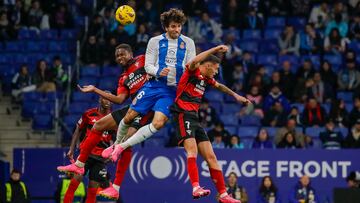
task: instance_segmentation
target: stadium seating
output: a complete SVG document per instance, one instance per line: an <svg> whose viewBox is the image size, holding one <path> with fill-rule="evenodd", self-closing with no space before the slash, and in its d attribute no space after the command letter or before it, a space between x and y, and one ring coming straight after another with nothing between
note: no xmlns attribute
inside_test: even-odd
<svg viewBox="0 0 360 203"><path fill-rule="evenodd" d="M39 131L47 130L51 130L53 127L53 119L51 115L35 115L33 119L33 121L32 126L33 130L41 130Z"/></svg>
<svg viewBox="0 0 360 203"><path fill-rule="evenodd" d="M238 129L238 136L243 137L256 137L258 133L259 129L258 127L252 127L246 126L248 127L242 126L241 125Z"/></svg>

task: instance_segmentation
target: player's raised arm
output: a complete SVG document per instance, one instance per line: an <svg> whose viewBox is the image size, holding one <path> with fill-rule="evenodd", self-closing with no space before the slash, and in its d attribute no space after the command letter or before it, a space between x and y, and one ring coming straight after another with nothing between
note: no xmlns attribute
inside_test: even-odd
<svg viewBox="0 0 360 203"><path fill-rule="evenodd" d="M214 47L206 51L202 52L193 58L187 65L187 66L191 71L196 69L198 67L197 65L205 59L212 54L219 52L225 53L228 49L228 47L224 45L220 45L215 47Z"/></svg>
<svg viewBox="0 0 360 203"><path fill-rule="evenodd" d="M218 82L216 82L214 87L220 91L225 93L234 97L237 102L242 103L245 105L247 105L251 103L251 101L244 97L239 95L223 84L222 84Z"/></svg>
<svg viewBox="0 0 360 203"><path fill-rule="evenodd" d="M119 92L119 94L117 95L111 94L110 92L102 90L98 88L93 85L88 85L81 87L79 84L78 86L79 90L84 93L88 93L92 92L97 94L104 98L109 100L110 101L114 103L121 104L128 98L128 93L127 91Z"/></svg>
<svg viewBox="0 0 360 203"><path fill-rule="evenodd" d="M158 57L158 42L155 38L151 38L148 43L146 50L145 59L145 65L144 67L147 73L153 76L157 76L157 74L159 67L156 67L156 61Z"/></svg>

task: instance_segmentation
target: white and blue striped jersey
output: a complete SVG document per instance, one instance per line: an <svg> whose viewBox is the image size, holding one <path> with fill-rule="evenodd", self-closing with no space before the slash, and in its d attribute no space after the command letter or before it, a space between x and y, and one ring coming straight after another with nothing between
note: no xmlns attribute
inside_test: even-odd
<svg viewBox="0 0 360 203"><path fill-rule="evenodd" d="M168 39L164 32L164 34L151 38L148 43L146 51L145 62L145 69L147 73L151 75L156 77L156 79L149 82L146 84L156 87L166 86L175 87L178 83L185 69L185 65L192 59L196 56L196 53L194 41L190 38L183 35L181 35L176 39ZM165 77L159 77L161 70L166 67L170 67L170 73Z"/></svg>

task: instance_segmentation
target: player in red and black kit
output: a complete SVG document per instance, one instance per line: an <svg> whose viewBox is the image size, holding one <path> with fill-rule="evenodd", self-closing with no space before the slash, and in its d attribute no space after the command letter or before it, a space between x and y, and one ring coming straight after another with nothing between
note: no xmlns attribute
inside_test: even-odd
<svg viewBox="0 0 360 203"><path fill-rule="evenodd" d="M102 187L108 187L109 185L107 178L106 160L101 156L102 151L108 147L109 147L112 141L116 134L115 131L104 131L102 135L101 141L93 148L89 157L85 164L85 171L88 172L89 178L89 183L87 192L86 203L95 203L97 191L99 186L102 185ZM99 106L96 108L92 108L86 111L82 116L78 122L75 131L74 131L68 155L70 159L72 159L76 144L80 139L80 144L79 148L81 149L84 142L88 137L89 133L95 122L107 115L111 112L111 102L108 100L101 97L99 99ZM83 175L75 174L70 183L63 200L64 203L69 203L73 202L74 194L77 189L83 178Z"/></svg>
<svg viewBox="0 0 360 203"><path fill-rule="evenodd" d="M138 91L148 79L148 76L144 68L145 56L143 55L133 58L132 48L127 44L121 44L116 47L115 56L117 63L123 67L124 71L119 79L117 94L117 96L99 89L92 85L84 86L78 88L83 92L93 92L107 99L112 102L120 104L124 102L129 96L132 100L136 95ZM60 166L56 169L63 172L71 172L79 174L84 174L84 165L91 151L101 139L102 131L109 130L115 130L126 113L129 107L127 106L115 111L99 120L95 123L91 130L87 140L85 140L81 151L75 163L65 166ZM100 192L100 195L115 199L119 198L119 189L131 160L132 153L130 148L123 154L117 164L117 168L114 183L112 186ZM135 119L131 127L129 128L127 136L134 134L140 127L152 119L152 115L148 114L141 118ZM120 143L128 137L120 137L118 133L115 143Z"/></svg>
<svg viewBox="0 0 360 203"><path fill-rule="evenodd" d="M187 168L189 176L193 189L193 198L196 199L206 196L210 194L210 191L199 186L199 177L196 162L198 151L208 164L211 177L215 184L218 192L220 195L219 202L226 203L238 203L239 201L234 199L227 194L222 172L215 155L212 146L206 133L200 125L198 114L199 107L207 85L209 85L217 89L234 97L239 102L246 104L250 103L249 100L235 93L224 85L217 82L214 77L218 72L220 61L220 59L212 54L218 52L225 52L229 49L224 45L220 45L199 54L190 62L186 65L186 69L180 80L176 95L175 103L171 108L176 127L178 142L179 145L183 145L187 154Z"/></svg>

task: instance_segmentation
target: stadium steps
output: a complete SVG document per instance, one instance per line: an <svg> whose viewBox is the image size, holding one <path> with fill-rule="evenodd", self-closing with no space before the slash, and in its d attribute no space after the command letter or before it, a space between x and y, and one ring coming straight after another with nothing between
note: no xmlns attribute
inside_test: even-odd
<svg viewBox="0 0 360 203"><path fill-rule="evenodd" d="M12 167L13 153L13 148L41 148L56 147L56 139L55 134L51 133L39 133L33 132L31 125L31 121L27 120L23 120L21 116L21 110L20 106L12 103L10 97L0 97L0 152L6 156L1 158L6 161L9 161Z"/></svg>

